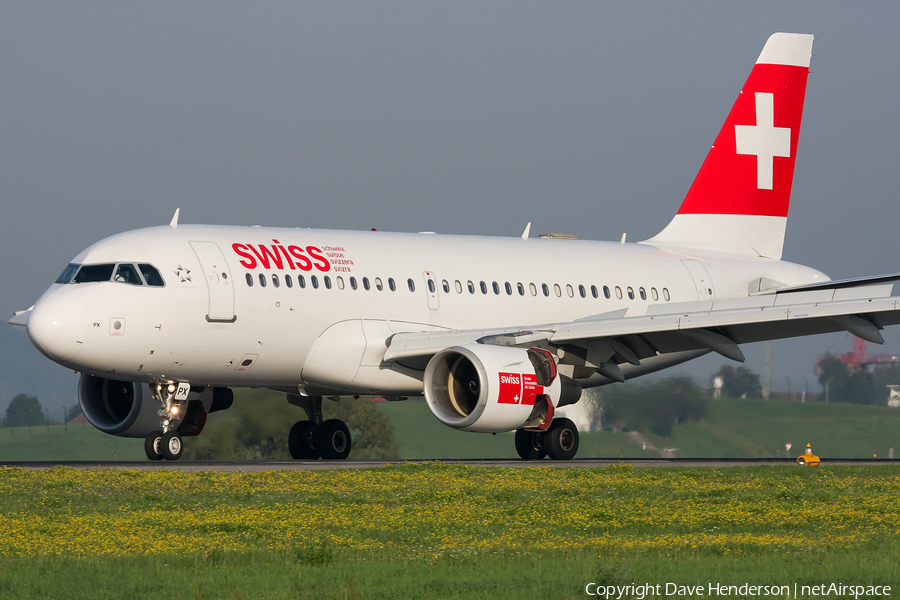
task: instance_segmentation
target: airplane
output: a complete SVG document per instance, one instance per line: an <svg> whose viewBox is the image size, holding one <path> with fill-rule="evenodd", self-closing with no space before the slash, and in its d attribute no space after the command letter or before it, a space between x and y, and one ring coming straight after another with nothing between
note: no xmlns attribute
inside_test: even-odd
<svg viewBox="0 0 900 600"><path fill-rule="evenodd" d="M900 274L836 281L814 268L781 260L813 39L813 35L776 33L768 39L676 215L659 234L638 243L590 241L563 234L530 236L530 222L521 237L502 237L180 224L178 209L169 224L112 235L80 252L30 310L18 312L8 323L25 327L32 344L49 359L81 373L77 395L87 421L110 435L143 438L149 460L180 458L184 436L200 434L208 414L231 406L234 387L262 387L280 391L307 416L290 427L289 450L295 460L345 460L351 451L351 432L344 421L323 418L322 401L352 395L400 400L423 396L438 421L457 430L493 433L515 431L514 446L522 459L572 460L580 445L577 427L556 410L578 402L584 389L634 379L712 352L743 362L740 344L845 330L872 343L883 343L880 329L900 322L900 297L891 294Z"/></svg>

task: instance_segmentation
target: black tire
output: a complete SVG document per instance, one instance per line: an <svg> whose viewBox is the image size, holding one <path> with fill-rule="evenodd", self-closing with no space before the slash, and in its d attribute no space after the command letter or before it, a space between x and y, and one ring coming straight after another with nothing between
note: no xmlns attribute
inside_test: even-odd
<svg viewBox="0 0 900 600"><path fill-rule="evenodd" d="M178 460L182 454L183 448L183 441L181 435L174 431L170 431L162 435L160 446L162 457L171 461Z"/></svg>
<svg viewBox="0 0 900 600"><path fill-rule="evenodd" d="M351 440L349 428L343 421L335 419L331 419L323 422L317 429L314 435L315 442L315 446L322 458L328 460L344 460L349 456L351 449Z"/></svg>
<svg viewBox="0 0 900 600"><path fill-rule="evenodd" d="M160 461L163 457L161 453L161 443L163 434L160 430L159 432L153 432L147 435L145 439L144 446L145 453L148 459L152 461Z"/></svg>
<svg viewBox="0 0 900 600"><path fill-rule="evenodd" d="M528 431L524 429L517 429L515 435L515 445L518 455L524 460L542 460L546 455L546 451L544 446L543 433Z"/></svg>
<svg viewBox="0 0 900 600"><path fill-rule="evenodd" d="M314 441L315 425L310 421L299 421L291 427L288 439L289 452L294 460L315 460L319 458L319 453L314 447Z"/></svg>
<svg viewBox="0 0 900 600"><path fill-rule="evenodd" d="M544 435L544 442L548 456L554 460L570 460L575 457L579 444L579 435L577 429L571 420L564 418L554 419L549 429Z"/></svg>

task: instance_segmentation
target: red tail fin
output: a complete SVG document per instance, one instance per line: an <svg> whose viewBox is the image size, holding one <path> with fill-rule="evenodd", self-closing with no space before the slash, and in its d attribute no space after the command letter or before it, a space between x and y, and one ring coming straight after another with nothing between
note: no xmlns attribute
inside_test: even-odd
<svg viewBox="0 0 900 600"><path fill-rule="evenodd" d="M694 247L781 258L813 39L812 35L777 33L769 38L692 185L675 219L659 234L646 242L656 244Z"/></svg>

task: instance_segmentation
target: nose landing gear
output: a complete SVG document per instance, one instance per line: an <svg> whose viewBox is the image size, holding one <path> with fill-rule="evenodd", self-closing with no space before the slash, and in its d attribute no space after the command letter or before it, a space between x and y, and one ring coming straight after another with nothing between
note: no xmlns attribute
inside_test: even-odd
<svg viewBox="0 0 900 600"><path fill-rule="evenodd" d="M169 460L177 460L181 456L183 449L183 440L177 430L187 411L187 397L190 391L190 386L186 381L177 384L164 382L149 386L151 394L161 405L158 415L163 418L160 423L161 431L151 432L145 439L144 450L149 460L156 461L164 459Z"/></svg>
<svg viewBox="0 0 900 600"><path fill-rule="evenodd" d="M301 396L292 394L288 396L288 401L292 404L299 406L307 413L309 420L299 421L291 428L288 439L289 450L292 457L297 460L315 460L319 458L327 460L344 460L349 456L352 444L349 428L343 421L336 419L323 420L321 407L323 398L315 396Z"/></svg>

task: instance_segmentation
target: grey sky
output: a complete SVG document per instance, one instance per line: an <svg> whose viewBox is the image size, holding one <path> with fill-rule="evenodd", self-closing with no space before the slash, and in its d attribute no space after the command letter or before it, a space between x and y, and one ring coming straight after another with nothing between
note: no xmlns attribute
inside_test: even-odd
<svg viewBox="0 0 900 600"><path fill-rule="evenodd" d="M835 278L900 271L895 249L898 187L900 12L893 3L523 3L332 3L118 2L0 3L0 237L0 316L30 306L78 251L108 234L167 221L178 206L184 222L518 235L530 220L536 232L571 232L585 238L639 241L658 232L674 214L766 39L775 30L816 33L784 258L817 267ZM37 393L50 405L74 402L75 376L41 358L22 331L0 326L0 409L18 391ZM774 344L774 386L801 389L821 351L849 351L851 337L843 334ZM691 370L706 377L724 360L707 357ZM751 368L762 371L762 346L746 348ZM890 350L900 353L900 335L888 334Z"/></svg>

